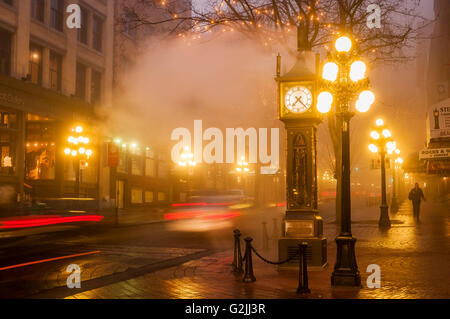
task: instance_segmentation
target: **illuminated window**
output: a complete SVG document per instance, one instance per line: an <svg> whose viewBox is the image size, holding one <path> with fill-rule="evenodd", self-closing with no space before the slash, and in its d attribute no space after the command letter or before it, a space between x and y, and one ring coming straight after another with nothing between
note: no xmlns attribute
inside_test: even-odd
<svg viewBox="0 0 450 319"><path fill-rule="evenodd" d="M139 204L143 203L143 192L141 188L132 188L131 191L131 203L134 204Z"/></svg>
<svg viewBox="0 0 450 319"><path fill-rule="evenodd" d="M32 83L40 85L42 82L42 48L33 44L30 44L30 53L29 68L30 80Z"/></svg>
<svg viewBox="0 0 450 319"><path fill-rule="evenodd" d="M145 203L152 203L154 200L154 193L149 191L145 191Z"/></svg>
<svg viewBox="0 0 450 319"><path fill-rule="evenodd" d="M117 172L122 173L128 173L128 157L127 150L126 146L123 145L119 150L119 162L117 168Z"/></svg>
<svg viewBox="0 0 450 319"><path fill-rule="evenodd" d="M166 201L167 198L166 193L162 192L158 192L158 201Z"/></svg>
<svg viewBox="0 0 450 319"><path fill-rule="evenodd" d="M134 175L142 176L143 174L143 163L142 152L136 148L131 150L131 173Z"/></svg>
<svg viewBox="0 0 450 319"><path fill-rule="evenodd" d="M145 176L152 177L156 176L155 175L155 161L153 152L152 152L149 150L146 151L145 166Z"/></svg>
<svg viewBox="0 0 450 319"><path fill-rule="evenodd" d="M5 110L0 108L0 171L0 175L14 175L16 171L16 141L17 133L14 129L16 126L16 113Z"/></svg>
<svg viewBox="0 0 450 319"><path fill-rule="evenodd" d="M33 121L28 120L26 124L26 147L25 166L26 178L32 180L53 180L55 177L55 160L56 156L55 135L55 127L53 122L45 119L37 118L37 121L31 120Z"/></svg>

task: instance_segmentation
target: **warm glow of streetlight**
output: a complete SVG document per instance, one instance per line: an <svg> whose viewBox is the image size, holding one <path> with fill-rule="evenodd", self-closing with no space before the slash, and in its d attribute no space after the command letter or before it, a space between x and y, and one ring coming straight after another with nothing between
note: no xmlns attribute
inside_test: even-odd
<svg viewBox="0 0 450 319"><path fill-rule="evenodd" d="M386 138L388 138L392 136L391 132L387 129L385 129L382 131L382 135Z"/></svg>
<svg viewBox="0 0 450 319"><path fill-rule="evenodd" d="M86 154L89 158L90 155L91 157L93 153L91 149L90 151L89 148L86 152Z"/></svg>
<svg viewBox="0 0 450 319"><path fill-rule="evenodd" d="M352 42L349 37L343 36L339 38L338 38L335 43L335 47L338 52L348 52L351 50L352 46Z"/></svg>
<svg viewBox="0 0 450 319"><path fill-rule="evenodd" d="M372 144L369 145L369 150L373 153L377 153L378 151L378 147L376 145Z"/></svg>
<svg viewBox="0 0 450 319"><path fill-rule="evenodd" d="M319 112L324 114L330 111L332 105L333 99L333 97L331 93L327 92L321 92L318 96L317 104L317 108Z"/></svg>
<svg viewBox="0 0 450 319"><path fill-rule="evenodd" d="M398 156L401 152L399 149L396 149L395 152Z"/></svg>
<svg viewBox="0 0 450 319"><path fill-rule="evenodd" d="M323 68L323 73L322 75L323 79L333 82L337 79L339 68L337 64L333 62L329 62L325 64Z"/></svg>
<svg viewBox="0 0 450 319"><path fill-rule="evenodd" d="M396 146L396 143L391 141L389 142L387 142L386 145L387 150L391 152L391 153L395 150Z"/></svg>
<svg viewBox="0 0 450 319"><path fill-rule="evenodd" d="M71 136L71 137L68 138L68 142L70 143L74 143L75 139L75 138Z"/></svg>
<svg viewBox="0 0 450 319"><path fill-rule="evenodd" d="M383 126L384 125L384 121L381 119L377 119L376 121L376 125L379 126Z"/></svg>
<svg viewBox="0 0 450 319"><path fill-rule="evenodd" d="M378 132L374 131L373 130L370 134L371 138L375 140L378 140L380 138L380 134Z"/></svg>
<svg viewBox="0 0 450 319"><path fill-rule="evenodd" d="M356 61L352 63L350 71L350 77L352 81L357 82L365 78L366 66L364 62L360 61Z"/></svg>
<svg viewBox="0 0 450 319"><path fill-rule="evenodd" d="M374 102L375 100L375 96L371 91L367 90L363 91L362 91L359 96L359 100L366 106L366 105L370 107Z"/></svg>
<svg viewBox="0 0 450 319"><path fill-rule="evenodd" d="M81 154L85 154L86 153L86 149L84 148L79 148L78 152Z"/></svg>
<svg viewBox="0 0 450 319"><path fill-rule="evenodd" d="M77 156L77 151L75 150L73 150L71 154L73 155L71 156L75 156L73 157Z"/></svg>
<svg viewBox="0 0 450 319"><path fill-rule="evenodd" d="M398 164L403 164L404 160L403 159L399 157L396 161Z"/></svg>
<svg viewBox="0 0 450 319"><path fill-rule="evenodd" d="M66 155L70 155L71 153L71 149L70 148L66 148L64 152Z"/></svg>
<svg viewBox="0 0 450 319"><path fill-rule="evenodd" d="M76 132L78 133L82 133L83 132L83 128L81 126L77 126L75 129Z"/></svg>

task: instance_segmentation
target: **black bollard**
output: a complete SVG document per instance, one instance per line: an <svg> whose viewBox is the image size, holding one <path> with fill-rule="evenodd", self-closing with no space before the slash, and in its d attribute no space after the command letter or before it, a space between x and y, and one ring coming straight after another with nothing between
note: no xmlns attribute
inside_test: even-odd
<svg viewBox="0 0 450 319"><path fill-rule="evenodd" d="M270 247L269 246L268 244L269 242L269 238L267 228L267 224L266 222L262 222L262 233L263 249L266 250Z"/></svg>
<svg viewBox="0 0 450 319"><path fill-rule="evenodd" d="M245 271L243 279L243 283L244 282L248 283L256 281L256 279L253 273L252 256L252 252L251 243L253 239L250 237L248 237L244 239L246 243L245 253L244 257L245 261Z"/></svg>
<svg viewBox="0 0 450 319"><path fill-rule="evenodd" d="M234 233L235 242L234 247L234 256L232 265L233 267L233 272L238 273L243 273L242 258L240 240L241 232L237 229L233 231Z"/></svg>
<svg viewBox="0 0 450 319"><path fill-rule="evenodd" d="M297 291L298 294L305 294L310 293L310 289L308 287L308 282L307 265L306 252L307 244L305 243L299 243L299 285Z"/></svg>

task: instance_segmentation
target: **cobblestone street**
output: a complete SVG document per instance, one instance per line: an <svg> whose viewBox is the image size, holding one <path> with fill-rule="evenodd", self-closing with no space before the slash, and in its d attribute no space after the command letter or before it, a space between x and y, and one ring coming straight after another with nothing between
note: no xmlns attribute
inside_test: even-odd
<svg viewBox="0 0 450 319"><path fill-rule="evenodd" d="M257 281L253 283L243 283L240 276L236 276L231 272L232 250L224 251L198 259L192 260L177 266L153 272L134 278L73 295L68 298L176 298L189 299L212 298L385 298L393 299L430 298L450 298L450 256L449 252L450 236L450 211L448 206L429 203L423 205L421 223L416 224L412 217L411 203L407 201L402 204L398 213L391 216L392 228L384 233L378 229L378 216L376 209L370 218L360 219L356 211L352 230L353 234L357 239L356 248L357 260L362 279L362 290L344 289L331 289L330 281L336 254L334 239L336 235L336 225L327 221L324 226L324 232L328 240L328 267L322 271L309 271L309 279L310 295L300 296L296 294L298 282L298 272L294 270L279 270L274 266L264 263L254 255L254 271ZM367 275L366 269L369 264L378 264L381 268L381 289L369 289L366 283ZM276 254L273 248L265 251L258 248L258 238L255 238L255 247L272 260L276 259Z"/></svg>

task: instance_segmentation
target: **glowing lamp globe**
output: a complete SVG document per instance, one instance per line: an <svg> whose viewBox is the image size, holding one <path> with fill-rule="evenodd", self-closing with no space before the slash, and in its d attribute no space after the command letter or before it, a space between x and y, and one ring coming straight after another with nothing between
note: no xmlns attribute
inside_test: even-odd
<svg viewBox="0 0 450 319"><path fill-rule="evenodd" d="M376 145L372 144L369 145L369 150L373 153L379 152L378 151L378 147Z"/></svg>
<svg viewBox="0 0 450 319"><path fill-rule="evenodd" d="M382 131L382 135L386 138L388 138L392 136L391 132L387 129L385 129Z"/></svg>
<svg viewBox="0 0 450 319"><path fill-rule="evenodd" d="M352 81L357 82L365 78L366 66L364 62L360 61L356 61L352 63L350 71L350 77Z"/></svg>
<svg viewBox="0 0 450 319"><path fill-rule="evenodd" d="M333 62L329 62L325 64L323 68L323 76L322 74L323 79L333 82L337 79L339 68L337 64Z"/></svg>
<svg viewBox="0 0 450 319"><path fill-rule="evenodd" d="M356 103L356 108L360 113L364 113L366 112L370 109L370 105L360 100L357 100Z"/></svg>
<svg viewBox="0 0 450 319"><path fill-rule="evenodd" d="M338 38L335 43L335 47L338 52L348 52L351 50L352 46L352 42L349 37L343 36L339 38Z"/></svg>
<svg viewBox="0 0 450 319"><path fill-rule="evenodd" d="M378 140L380 137L379 133L375 131L372 131L370 134L371 138L375 140Z"/></svg>
<svg viewBox="0 0 450 319"><path fill-rule="evenodd" d="M320 113L324 114L329 112L331 108L333 100L333 97L331 93L327 92L321 92L318 96L317 105L317 109Z"/></svg>
<svg viewBox="0 0 450 319"><path fill-rule="evenodd" d="M384 121L381 119L377 119L376 121L376 125L379 126L383 126L384 125Z"/></svg>

